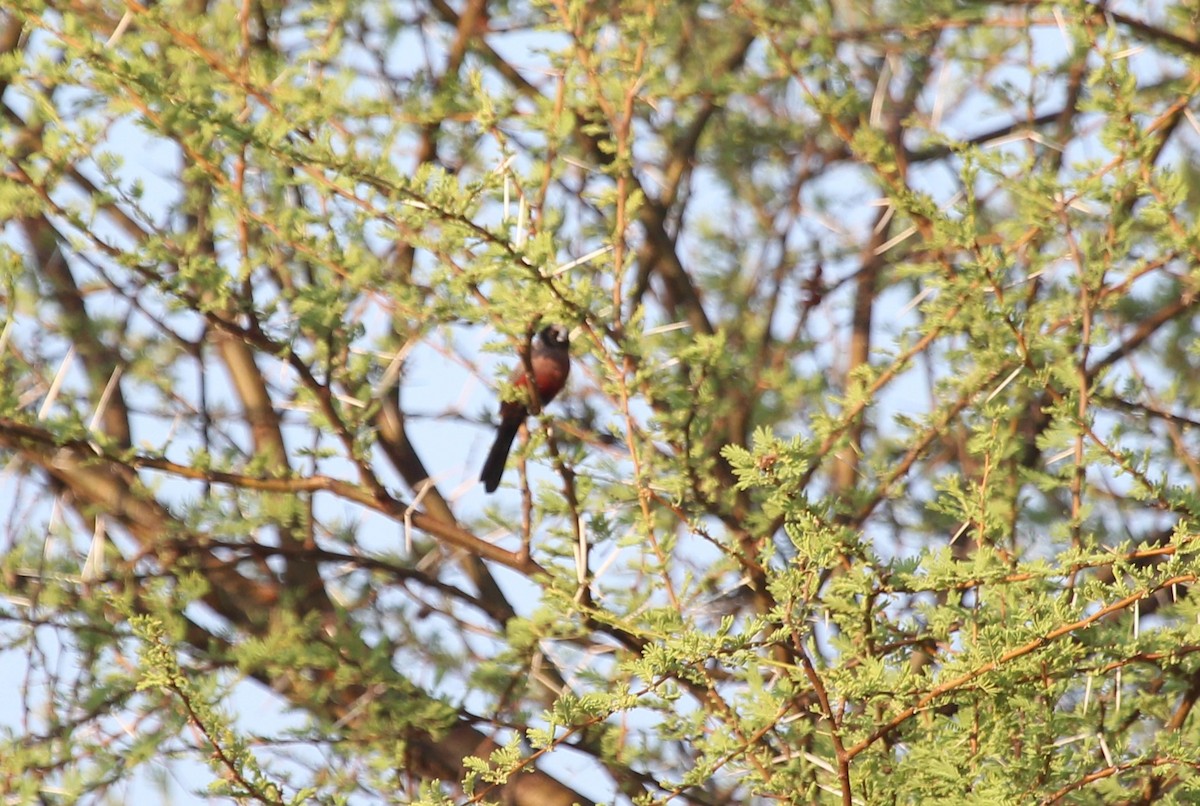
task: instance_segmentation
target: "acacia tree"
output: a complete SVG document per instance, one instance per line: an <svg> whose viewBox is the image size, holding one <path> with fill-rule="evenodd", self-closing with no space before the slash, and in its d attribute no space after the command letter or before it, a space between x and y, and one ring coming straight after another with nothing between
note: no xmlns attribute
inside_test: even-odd
<svg viewBox="0 0 1200 806"><path fill-rule="evenodd" d="M1200 692L1198 574L1195 308L1200 290L1193 182L1200 34L1181 8L1144 16L1090 3L608 3L602 2L102 3L17 0L0 14L4 302L0 442L6 457L0 659L13 696L1 713L0 786L14 802L113 802L147 789L205 791L245 802L592 803L1184 801L1194 797L1200 743L1191 710ZM572 327L574 364L569 390L533 419L494 498L472 485L497 399L521 394L502 380L546 322Z"/></svg>

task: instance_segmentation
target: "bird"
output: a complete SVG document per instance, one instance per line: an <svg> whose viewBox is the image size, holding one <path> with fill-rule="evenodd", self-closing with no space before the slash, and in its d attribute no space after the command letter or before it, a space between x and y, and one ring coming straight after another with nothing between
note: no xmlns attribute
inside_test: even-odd
<svg viewBox="0 0 1200 806"><path fill-rule="evenodd" d="M532 370L537 403L542 406L551 401L565 385L570 370L569 331L564 325L555 324L541 328L532 341L528 364ZM493 444L479 476L487 493L492 493L498 488L513 441L529 413L528 376L524 363L517 365L509 382L521 392L519 399L501 402L500 421Z"/></svg>

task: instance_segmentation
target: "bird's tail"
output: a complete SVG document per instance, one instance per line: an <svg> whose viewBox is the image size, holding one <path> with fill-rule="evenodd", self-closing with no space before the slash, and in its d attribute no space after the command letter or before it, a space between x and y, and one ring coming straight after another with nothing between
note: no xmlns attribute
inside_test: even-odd
<svg viewBox="0 0 1200 806"><path fill-rule="evenodd" d="M521 425L522 418L516 417L510 417L502 419L497 431L495 440L481 471L480 479L484 484L486 492L491 493L496 490L499 485L513 441Z"/></svg>

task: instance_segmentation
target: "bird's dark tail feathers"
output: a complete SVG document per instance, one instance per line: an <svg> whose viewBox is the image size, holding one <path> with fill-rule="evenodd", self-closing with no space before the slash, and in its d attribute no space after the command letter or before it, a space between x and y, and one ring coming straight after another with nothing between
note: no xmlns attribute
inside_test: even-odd
<svg viewBox="0 0 1200 806"><path fill-rule="evenodd" d="M512 444L522 422L522 418L516 417L503 418L497 430L495 440L481 471L480 479L484 484L487 493L492 493L498 488Z"/></svg>

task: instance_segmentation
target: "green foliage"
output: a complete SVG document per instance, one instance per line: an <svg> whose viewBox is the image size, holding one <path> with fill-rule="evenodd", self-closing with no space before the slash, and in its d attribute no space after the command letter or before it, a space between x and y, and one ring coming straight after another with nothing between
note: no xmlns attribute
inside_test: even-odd
<svg viewBox="0 0 1200 806"><path fill-rule="evenodd" d="M0 562L0 658L14 706L0 710L0 791L13 802L177 801L189 796L262 803L568 804L1194 802L1199 785L1200 602L1196 308L1200 301L1194 113L1200 33L1182 5L1136 15L1079 2L1046 8L997 3L408 3L59 5L19 0L0 15L0 220L0 447L5 465ZM569 325L574 363L568 389L526 423L497 496L484 503L469 484L496 401L526 399L511 371L542 325Z"/></svg>

